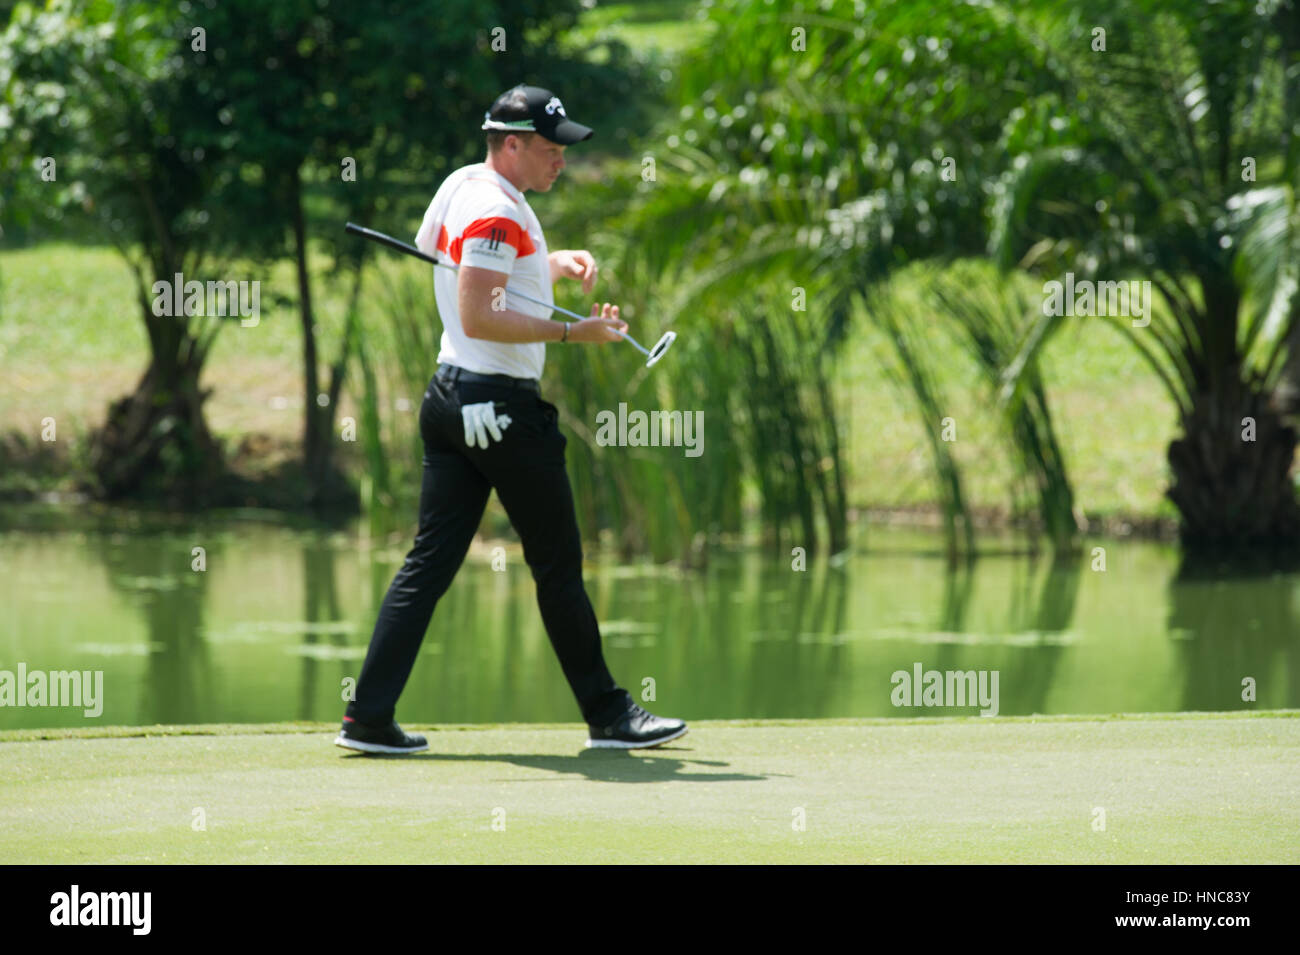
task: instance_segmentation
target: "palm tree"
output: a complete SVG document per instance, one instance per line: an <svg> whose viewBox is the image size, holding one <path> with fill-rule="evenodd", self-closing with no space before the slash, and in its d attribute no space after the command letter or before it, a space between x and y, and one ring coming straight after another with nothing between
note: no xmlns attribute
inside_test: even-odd
<svg viewBox="0 0 1300 955"><path fill-rule="evenodd" d="M627 254L655 275L695 274L689 297L729 297L764 281L774 261L818 286L819 333L804 347L833 349L864 294L910 261L991 253L999 265L1053 278L1068 270L1079 280L1148 279L1160 295L1148 325L1115 315L1098 316L1126 333L1175 401L1183 434L1167 449L1174 480L1169 492L1189 545L1300 543L1300 513L1289 473L1297 440L1277 400L1289 341L1300 337L1295 317L1300 225L1296 204L1297 19L1292 0L1069 0L969 0L946 9L940 24L927 4L827 3L810 12L797 5L721 0L708 13L716 23L709 54L685 64L678 82L679 114L649 141L659 174L617 223ZM1036 358L1066 317L1043 315L1017 318L1025 332L999 374L1010 409L1036 380ZM1012 433L1022 459L1057 468L1049 419L1030 413ZM1063 471L1038 483L1056 526L1069 536ZM958 336L982 366L995 351L977 333ZM959 298L933 316L965 323ZM945 478L942 493L956 501L959 486Z"/></svg>
<svg viewBox="0 0 1300 955"><path fill-rule="evenodd" d="M1035 45L1047 88L1011 117L1004 136L1009 163L994 208L993 250L999 262L1052 274L1069 269L1080 279L1148 279L1160 293L1161 304L1144 327L1117 315L1100 316L1124 331L1163 384L1178 409L1181 434L1167 449L1173 482L1167 493L1181 515L1183 540L1194 548L1277 545L1292 551L1300 544L1300 513L1290 472L1298 439L1277 399L1289 339L1295 334L1300 233L1296 202L1297 18L1290 0L1159 3L1142 0L1100 3L1088 1L1063 9L1004 3L994 8L1003 21ZM1034 353L1063 317L1042 316L1025 350ZM1105 25L1104 50L1095 30Z"/></svg>

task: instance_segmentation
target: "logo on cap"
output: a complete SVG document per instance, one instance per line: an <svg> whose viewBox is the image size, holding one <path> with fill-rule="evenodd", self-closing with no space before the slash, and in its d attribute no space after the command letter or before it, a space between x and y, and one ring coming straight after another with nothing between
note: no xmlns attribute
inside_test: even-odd
<svg viewBox="0 0 1300 955"><path fill-rule="evenodd" d="M564 108L558 97L552 96L545 106L545 113L552 115L557 113L568 118Z"/></svg>

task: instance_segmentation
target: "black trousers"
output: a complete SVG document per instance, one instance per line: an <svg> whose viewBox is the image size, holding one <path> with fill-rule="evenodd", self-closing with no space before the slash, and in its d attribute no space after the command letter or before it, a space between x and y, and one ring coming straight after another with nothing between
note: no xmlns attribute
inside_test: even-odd
<svg viewBox="0 0 1300 955"><path fill-rule="evenodd" d="M549 637L585 721L600 726L614 721L631 702L631 697L615 683L604 661L598 625L583 582L581 544L565 461L566 439L557 427L558 410L534 391L508 384L446 381L435 374L423 398L419 419L424 450L418 531L413 546L386 593L347 716L366 724L387 724L394 716L396 703L408 679L437 604L460 567L478 527L491 490L495 490L522 542L525 559L535 580L538 604ZM461 406L489 401L512 419L499 442L489 439L488 449L466 446Z"/></svg>

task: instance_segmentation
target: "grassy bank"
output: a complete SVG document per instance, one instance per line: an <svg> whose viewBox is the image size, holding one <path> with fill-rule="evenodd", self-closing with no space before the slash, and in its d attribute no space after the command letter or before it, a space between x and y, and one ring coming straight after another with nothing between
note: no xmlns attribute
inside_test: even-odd
<svg viewBox="0 0 1300 955"><path fill-rule="evenodd" d="M580 725L417 727L430 735L430 752L400 759L354 758L331 745L334 724L0 732L0 751L9 770L0 792L0 857L11 862L594 862L797 862L1295 863L1300 853L1289 833L1300 801L1291 782L1300 772L1300 720L1288 712L1122 717L700 722L678 743L637 754L585 750Z"/></svg>
<svg viewBox="0 0 1300 955"><path fill-rule="evenodd" d="M1165 455L1169 442L1179 433L1175 408L1133 346L1101 322L1080 322L1062 332L1044 351L1043 376L1080 511L1122 529L1125 524L1141 527L1176 521L1176 510L1163 496L1171 478ZM845 449L854 506L884 510L933 510L938 502L921 427L940 428L940 422L921 422L909 395L890 385L882 371L897 362L882 333L868 321L854 328L841 359L837 388L846 427ZM949 349L939 363L938 385L948 398L944 411L955 420L957 438L952 447L974 509L996 519L1009 505L1008 490L1015 474L1008 446L997 435L999 422L977 368L964 354Z"/></svg>
<svg viewBox="0 0 1300 955"><path fill-rule="evenodd" d="M110 400L132 389L148 358L141 321L131 310L131 278L117 255L108 248L51 245L0 254L0 360L8 377L0 395L0 433L13 463L0 478L5 487L55 488L69 483L90 430L100 424ZM1137 522L1174 514L1161 495L1168 475L1163 452L1176 427L1170 405L1131 347L1106 328L1079 325L1048 346L1046 375L1081 507L1089 513L1126 516ZM213 392L207 406L210 424L245 470L255 474L295 455L301 431L302 383L298 318L292 307L274 303L274 294L293 294L292 265L283 262L264 281L262 322L253 329L233 323L217 340L202 383ZM936 502L920 425L906 400L880 373L889 356L873 327L864 321L854 331L843 354L836 388L844 415L851 506L860 509L926 509ZM973 506L993 513L1004 507L1013 467L993 433L994 421L974 369L957 356L943 363L943 382L959 425L956 452L965 465ZM364 316L367 345L381 352L390 343L381 299L392 271L420 267L387 260L365 280L376 294ZM317 303L326 357L336 348L346 289L320 283ZM51 446L39 441L43 419L56 420L58 440ZM346 391L338 415L358 416L356 401ZM343 445L344 459L359 467L355 446ZM418 395L388 395L387 408L403 397L418 407Z"/></svg>

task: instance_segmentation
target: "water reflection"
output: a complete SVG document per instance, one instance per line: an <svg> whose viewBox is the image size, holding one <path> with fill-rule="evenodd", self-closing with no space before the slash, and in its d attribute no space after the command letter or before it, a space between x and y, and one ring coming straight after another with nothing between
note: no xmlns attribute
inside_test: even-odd
<svg viewBox="0 0 1300 955"><path fill-rule="evenodd" d="M1295 707L1300 679L1300 580L1296 575L1268 571L1249 573L1199 561L1183 563L1169 587L1168 637L1177 649L1183 691L1182 708L1192 710L1226 710ZM1246 681L1254 681L1254 701L1242 699Z"/></svg>
<svg viewBox="0 0 1300 955"><path fill-rule="evenodd" d="M301 547L304 588L304 608L303 619L308 625L302 629L302 670L298 718L307 721L330 720L341 716L343 679L356 675L346 653L320 653L322 636L330 642L324 646L344 650L348 648L347 633L352 629L350 625L338 626L344 622L338 596L335 553L332 547L321 541L306 539ZM330 710L318 705L322 700L328 700L331 690L340 702ZM329 685L322 690L321 673L323 669L337 674L336 679L322 681Z"/></svg>
<svg viewBox="0 0 1300 955"><path fill-rule="evenodd" d="M1058 555L1047 559L1047 570L1036 594L1027 594L1025 601L1016 607L1009 624L1010 632L1033 632L1040 636L1039 642L1024 652L1011 657L1004 679L1015 688L1014 698L1015 712L1028 714L1049 712L1049 692L1068 649L1064 641L1049 638L1069 631L1074 620L1076 603L1084 566L1084 560L1077 553L1073 555ZM1026 574L1026 589L1032 586L1032 579Z"/></svg>
<svg viewBox="0 0 1300 955"><path fill-rule="evenodd" d="M1002 715L1282 708L1300 706L1300 575L1182 564L1168 546L1130 542L1107 543L1109 570L1098 573L1088 558L1000 554L950 566L927 540L896 540L877 528L871 550L793 570L788 556L754 552L718 554L703 572L595 560L585 572L615 678L653 709L692 719L973 715L978 708L940 711L892 704L890 675L898 669L998 670ZM342 682L359 671L380 604L404 551L397 545L371 551L349 536L240 525L204 533L208 571L190 571L192 541L174 533L0 534L0 591L8 606L0 649L32 668L104 668L107 723L334 721L342 713ZM516 548L497 571L481 550L473 552L437 610L398 711L405 722L577 722L578 715L542 627L531 576ZM77 724L81 717L65 709L0 708L0 728ZM1255 680L1257 701L1242 701L1242 680Z"/></svg>
<svg viewBox="0 0 1300 955"><path fill-rule="evenodd" d="M161 534L146 541L120 534L88 537L90 547L103 563L110 588L139 612L144 631L144 642L147 647L143 677L138 679L139 702L137 722L141 724L207 722L214 687L212 662L203 635L208 592L208 573L193 569L194 556L189 542ZM95 608L86 606L77 613L77 617L93 627ZM204 560L220 559L220 551L205 554ZM122 680L109 683L113 691L120 691ZM68 596L71 606L75 589Z"/></svg>

